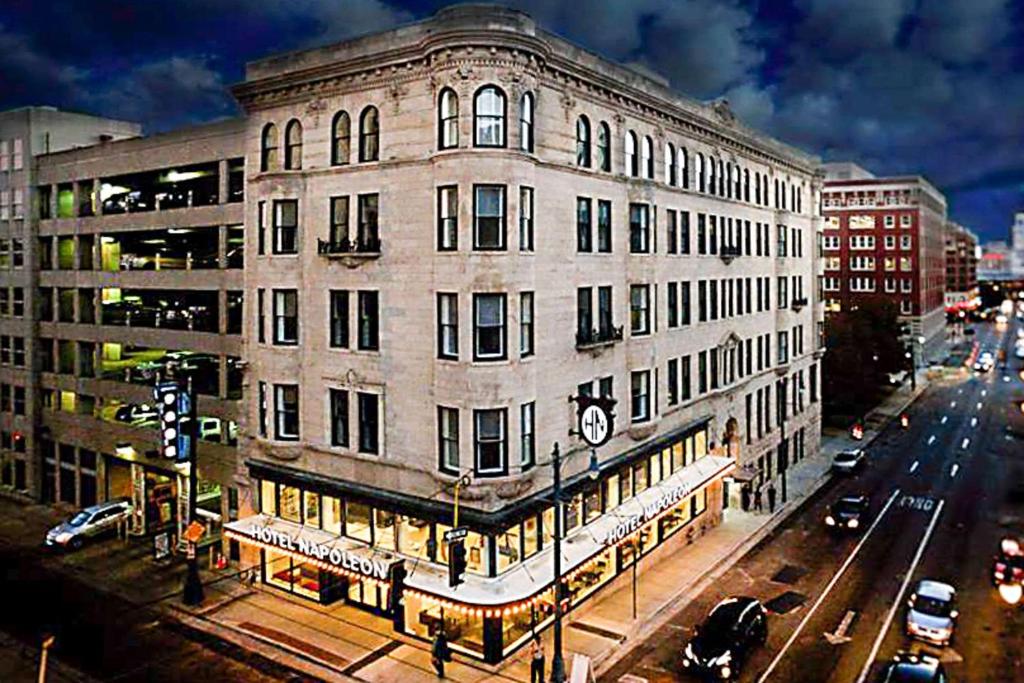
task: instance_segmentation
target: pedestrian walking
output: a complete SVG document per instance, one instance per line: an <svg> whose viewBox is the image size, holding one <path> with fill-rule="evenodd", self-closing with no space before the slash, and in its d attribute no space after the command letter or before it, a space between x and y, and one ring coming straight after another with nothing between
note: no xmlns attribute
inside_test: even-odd
<svg viewBox="0 0 1024 683"><path fill-rule="evenodd" d="M754 508L756 512L763 512L762 488L758 487L754 493Z"/></svg>
<svg viewBox="0 0 1024 683"><path fill-rule="evenodd" d="M543 645L538 635L534 635L533 641L531 645L531 683L545 683L544 675L545 663L545 654Z"/></svg>
<svg viewBox="0 0 1024 683"><path fill-rule="evenodd" d="M743 511L746 512L750 510L751 496L750 484L744 484L741 490L741 506Z"/></svg>
<svg viewBox="0 0 1024 683"><path fill-rule="evenodd" d="M444 667L445 662L451 660L451 656L446 639L443 632L443 628L439 627L432 646L431 657L431 661L439 678L445 678Z"/></svg>
<svg viewBox="0 0 1024 683"><path fill-rule="evenodd" d="M768 497L769 509L770 513L774 513L776 502L776 490L773 484L769 484L769 487L767 491Z"/></svg>

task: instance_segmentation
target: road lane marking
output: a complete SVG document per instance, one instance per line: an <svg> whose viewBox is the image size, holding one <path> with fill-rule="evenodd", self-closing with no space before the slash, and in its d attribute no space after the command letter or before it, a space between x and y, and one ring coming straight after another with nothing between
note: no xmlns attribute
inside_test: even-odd
<svg viewBox="0 0 1024 683"><path fill-rule="evenodd" d="M861 549L877 527L901 491L897 488L893 492L878 516L855 547L801 621L797 627L769 665L759 678L757 683L764 683L768 679L788 650L796 640L810 619L854 560Z"/></svg>
<svg viewBox="0 0 1024 683"><path fill-rule="evenodd" d="M982 389L981 394L982 398L983 397L987 396L987 389Z"/></svg>
<svg viewBox="0 0 1024 683"><path fill-rule="evenodd" d="M955 478L960 468L959 464L954 463L952 466L950 474L951 478Z"/></svg>
<svg viewBox="0 0 1024 683"><path fill-rule="evenodd" d="M972 428L977 426L978 421L977 417L973 417L971 420L971 426Z"/></svg>
<svg viewBox="0 0 1024 683"><path fill-rule="evenodd" d="M965 437L962 442L961 447L964 451L967 449L970 443L970 438Z"/></svg>
<svg viewBox="0 0 1024 683"><path fill-rule="evenodd" d="M955 408L957 404L957 400L956 402L955 400L951 402L950 407L951 407Z"/></svg>
<svg viewBox="0 0 1024 683"><path fill-rule="evenodd" d="M930 436L928 441L928 445L932 445L936 440L936 436L935 435L931 435L933 436Z"/></svg>
<svg viewBox="0 0 1024 683"><path fill-rule="evenodd" d="M843 644L853 639L846 634L850 629L857 615L855 611L851 610L847 610L842 620L834 632L826 632L823 634L825 638L830 644L835 645Z"/></svg>
<svg viewBox="0 0 1024 683"><path fill-rule="evenodd" d="M910 467L909 471L910 473L914 473L917 469L919 467L919 463L916 459Z"/></svg>
<svg viewBox="0 0 1024 683"><path fill-rule="evenodd" d="M941 424L946 424L946 423L948 420L948 416L946 416L944 415L941 419Z"/></svg>
<svg viewBox="0 0 1024 683"><path fill-rule="evenodd" d="M982 409L983 403L979 401L976 405L976 410L980 411Z"/></svg>
<svg viewBox="0 0 1024 683"><path fill-rule="evenodd" d="M909 568L875 641L856 683L864 683L876 658L896 612L902 604L902 598L922 557L928 542L933 532L945 502L940 500Z"/></svg>
<svg viewBox="0 0 1024 683"><path fill-rule="evenodd" d="M935 504L935 499L925 496L919 496L905 495L901 497L898 507L903 508L908 508L926 512L930 512L933 508Z"/></svg>

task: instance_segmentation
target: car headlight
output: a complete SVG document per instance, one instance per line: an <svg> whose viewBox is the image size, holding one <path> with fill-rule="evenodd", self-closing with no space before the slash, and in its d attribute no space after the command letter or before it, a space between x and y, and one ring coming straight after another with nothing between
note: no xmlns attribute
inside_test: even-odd
<svg viewBox="0 0 1024 683"><path fill-rule="evenodd" d="M856 519L852 519L848 521L848 527L851 528L857 528L859 525L859 521Z"/></svg>
<svg viewBox="0 0 1024 683"><path fill-rule="evenodd" d="M715 660L714 664L720 666L726 667L731 661L731 651L727 651Z"/></svg>
<svg viewBox="0 0 1024 683"><path fill-rule="evenodd" d="M67 532L63 532L58 534L55 538L56 542L61 543L59 544L64 544L71 540L72 534Z"/></svg>
<svg viewBox="0 0 1024 683"><path fill-rule="evenodd" d="M688 660L695 658L692 647L692 643L688 643L684 651L685 658Z"/></svg>
<svg viewBox="0 0 1024 683"><path fill-rule="evenodd" d="M826 525L833 526L835 525L835 519L830 515L825 518Z"/></svg>
<svg viewBox="0 0 1024 683"><path fill-rule="evenodd" d="M720 671L720 674L723 679L728 679L731 675L731 670L729 666L723 666Z"/></svg>

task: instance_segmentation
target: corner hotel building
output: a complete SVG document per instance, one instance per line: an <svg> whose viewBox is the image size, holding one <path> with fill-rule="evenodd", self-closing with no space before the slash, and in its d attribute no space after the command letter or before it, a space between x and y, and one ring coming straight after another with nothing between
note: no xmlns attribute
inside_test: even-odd
<svg viewBox="0 0 1024 683"><path fill-rule="evenodd" d="M234 485L242 487L237 520L224 523L224 535L240 545L242 565L257 565L265 585L320 603L348 602L391 621L395 630L426 640L443 620L453 650L496 664L553 619L551 448L557 442L564 457L563 601L570 610L652 563L685 560L686 548L740 505L740 486L775 483L794 462L819 452L821 343L819 161L738 123L725 103L702 103L675 94L660 78L612 63L545 31L519 11L462 5L396 30L252 62L234 93L245 111L243 397ZM576 435L573 396L600 393L618 399L613 437L596 451L601 474L588 477L589 449ZM444 534L453 525L455 483L463 476L458 525L467 527L468 573L462 586L448 588ZM396 564L405 569L399 604L389 597Z"/></svg>

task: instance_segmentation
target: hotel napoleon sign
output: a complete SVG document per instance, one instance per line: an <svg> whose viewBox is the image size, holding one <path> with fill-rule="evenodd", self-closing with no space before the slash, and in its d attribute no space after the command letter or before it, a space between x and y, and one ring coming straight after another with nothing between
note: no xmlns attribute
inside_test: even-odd
<svg viewBox="0 0 1024 683"><path fill-rule="evenodd" d="M670 508L696 488L690 483L683 483L670 488L652 502L643 506L643 512L625 517L607 532L603 540L605 546L618 543L666 510Z"/></svg>
<svg viewBox="0 0 1024 683"><path fill-rule="evenodd" d="M266 526L254 525L248 528L248 535L262 543L275 546L285 550L302 554L336 566L341 569L359 573L372 578L387 582L390 563L377 559L365 558L338 548L331 547L301 537L295 538Z"/></svg>

